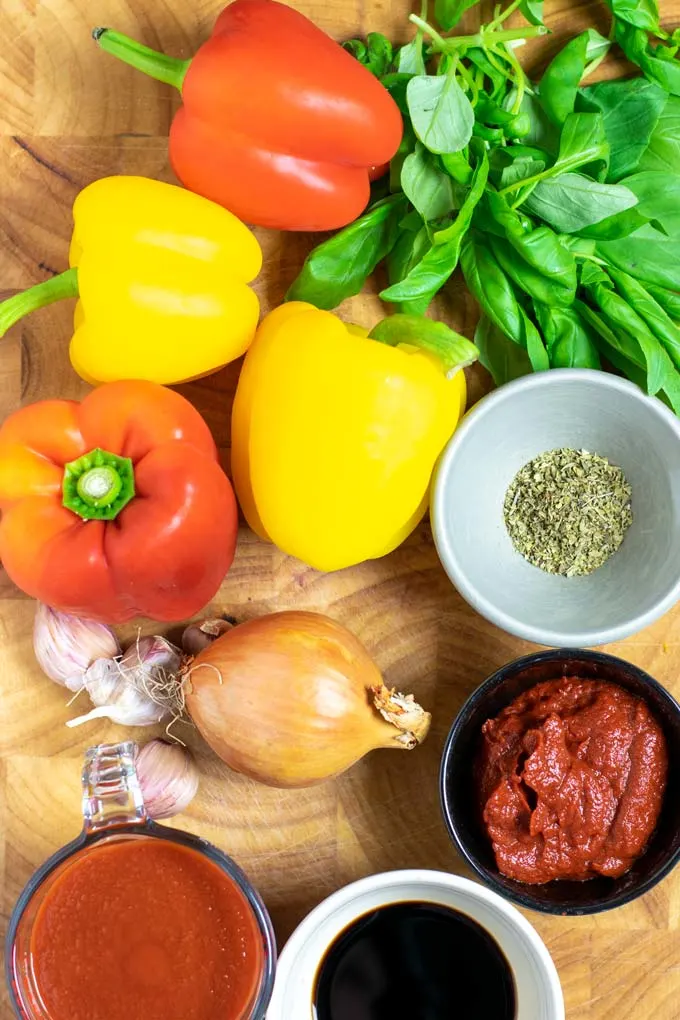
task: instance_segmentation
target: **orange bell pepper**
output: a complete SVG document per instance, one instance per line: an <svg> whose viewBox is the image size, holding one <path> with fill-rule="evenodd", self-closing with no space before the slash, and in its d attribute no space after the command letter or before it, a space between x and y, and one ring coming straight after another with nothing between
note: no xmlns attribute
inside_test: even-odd
<svg viewBox="0 0 680 1020"><path fill-rule="evenodd" d="M122 381L103 385L81 401L48 400L29 405L9 416L0 429L0 557L9 576L24 592L58 609L114 624L141 614L163 621L176 621L195 614L214 596L233 559L237 528L237 506L231 485L218 463L216 447L206 423L186 399L175 392L149 381Z"/></svg>

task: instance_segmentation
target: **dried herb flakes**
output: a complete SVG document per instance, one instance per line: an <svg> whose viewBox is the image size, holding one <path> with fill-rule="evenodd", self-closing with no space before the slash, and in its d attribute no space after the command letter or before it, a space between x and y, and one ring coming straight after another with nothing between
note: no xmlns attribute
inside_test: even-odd
<svg viewBox="0 0 680 1020"><path fill-rule="evenodd" d="M504 503L505 524L514 546L529 562L549 573L571 577L588 575L600 567L618 550L633 519L630 502L631 489L621 469L600 456L584 450L556 449L542 454L520 469L507 491Z"/></svg>

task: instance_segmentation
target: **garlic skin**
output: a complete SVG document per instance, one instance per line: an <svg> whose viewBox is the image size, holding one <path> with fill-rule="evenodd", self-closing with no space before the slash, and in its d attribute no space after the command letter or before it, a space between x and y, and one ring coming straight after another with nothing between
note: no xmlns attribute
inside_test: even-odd
<svg viewBox="0 0 680 1020"><path fill-rule="evenodd" d="M94 662L85 673L83 684L95 706L93 710L66 723L71 728L93 719L105 717L120 725L129 726L147 726L159 723L171 715L179 716L183 708L182 682L179 676L183 658L182 653L162 636L141 637L129 647L121 658L116 660L100 659Z"/></svg>
<svg viewBox="0 0 680 1020"><path fill-rule="evenodd" d="M172 743L159 739L154 739L142 747L134 761L147 812L152 819L164 819L184 811L197 793L199 782L199 772L191 753L177 743Z"/></svg>
<svg viewBox="0 0 680 1020"><path fill-rule="evenodd" d="M34 650L37 662L42 670L49 678L75 693L83 689L85 672L95 660L112 660L122 652L113 630L103 624L59 611L39 602L36 612L33 635Z"/></svg>

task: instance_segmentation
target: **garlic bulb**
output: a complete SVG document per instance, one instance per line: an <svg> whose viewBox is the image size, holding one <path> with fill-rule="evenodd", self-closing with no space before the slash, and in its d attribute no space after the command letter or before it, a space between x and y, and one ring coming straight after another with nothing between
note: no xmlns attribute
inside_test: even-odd
<svg viewBox="0 0 680 1020"><path fill-rule="evenodd" d="M96 659L110 660L119 655L121 650L117 638L111 629L103 624L59 611L39 602L36 613L34 627L34 652L42 671L51 679L73 692L78 692L83 688L85 672Z"/></svg>
<svg viewBox="0 0 680 1020"><path fill-rule="evenodd" d="M197 767L191 754L182 746L159 739L154 739L141 748L135 760L135 765L147 812L151 818L160 819L167 818L183 811L196 795L199 783L199 775Z"/></svg>
<svg viewBox="0 0 680 1020"><path fill-rule="evenodd" d="M121 725L132 726L154 725L171 715L179 716L183 708L182 684L178 678L183 657L181 652L162 636L141 637L127 649L122 658L115 660L99 659L91 665L84 675L84 686L95 706L93 710L82 716L68 721L67 725L72 727L97 718L106 717Z"/></svg>
<svg viewBox="0 0 680 1020"><path fill-rule="evenodd" d="M216 618L206 620L198 624L191 624L185 628L181 641L184 652L188 655L195 656L209 646L215 640L234 626L236 621L226 619Z"/></svg>

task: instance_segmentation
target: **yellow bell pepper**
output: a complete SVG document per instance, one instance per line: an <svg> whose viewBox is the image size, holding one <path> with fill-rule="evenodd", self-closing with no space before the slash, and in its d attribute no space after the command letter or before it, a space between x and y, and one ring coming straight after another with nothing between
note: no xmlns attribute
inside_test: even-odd
<svg viewBox="0 0 680 1020"><path fill-rule="evenodd" d="M71 269L0 304L0 336L26 313L65 297L78 297L70 352L73 367L85 380L93 384L132 378L173 384L211 373L243 354L253 338L259 317L259 300L248 284L258 275L262 262L261 248L250 230L226 209L177 186L139 177L121 176L101 179L81 190L74 204L74 230L69 259Z"/></svg>
<svg viewBox="0 0 680 1020"><path fill-rule="evenodd" d="M317 569L331 571L388 554L406 538L425 513L433 466L464 412L466 397L464 373L454 368L475 359L476 348L441 324L409 316L392 316L370 334L306 303L292 302L275 310L262 322L247 355L237 389L232 416L232 470L236 490L247 521L256 533ZM417 334L435 332L435 344Z"/></svg>

